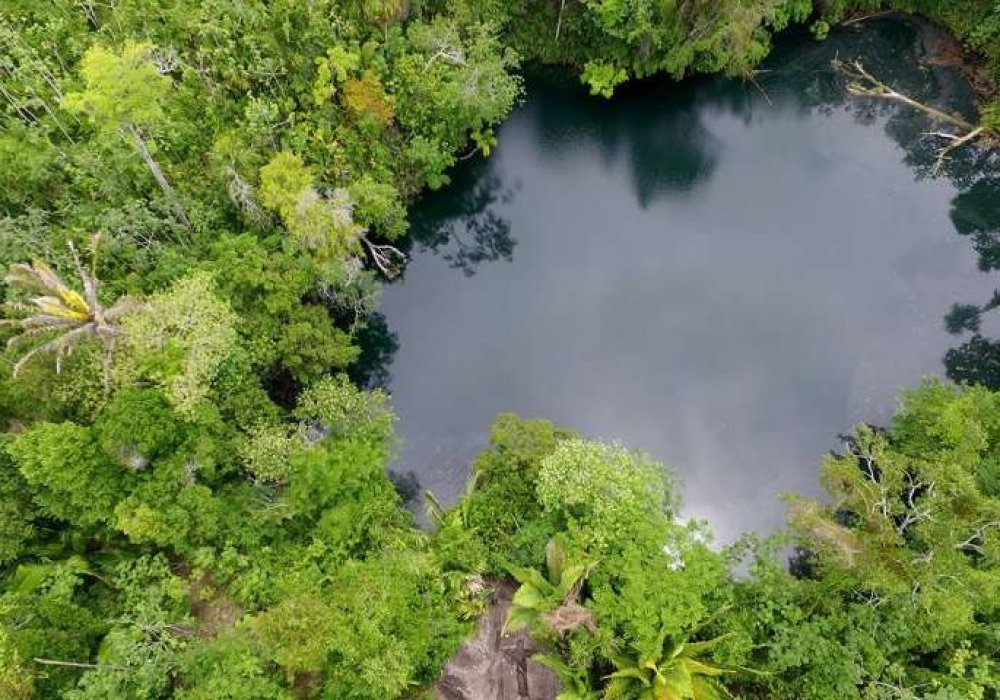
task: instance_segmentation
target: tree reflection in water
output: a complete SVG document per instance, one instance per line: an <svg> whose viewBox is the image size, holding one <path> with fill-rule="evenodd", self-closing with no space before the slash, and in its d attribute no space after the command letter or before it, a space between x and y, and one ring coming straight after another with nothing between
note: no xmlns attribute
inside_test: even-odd
<svg viewBox="0 0 1000 700"><path fill-rule="evenodd" d="M355 339L361 350L359 358L350 369L348 374L353 382L359 386L368 389L388 387L391 378L390 367L395 353L399 348L398 336L389 329L384 315L376 312L371 314L355 333Z"/></svg>
<svg viewBox="0 0 1000 700"><path fill-rule="evenodd" d="M410 248L414 245L439 253L454 268L460 269L467 276L473 275L480 264L500 260L511 261L516 242L512 236L510 223L501 213L502 206L510 201L514 193L514 187L506 186L487 160L477 156L472 160L461 164L452 175L453 184L440 192L428 194L422 204L411 211Z"/></svg>

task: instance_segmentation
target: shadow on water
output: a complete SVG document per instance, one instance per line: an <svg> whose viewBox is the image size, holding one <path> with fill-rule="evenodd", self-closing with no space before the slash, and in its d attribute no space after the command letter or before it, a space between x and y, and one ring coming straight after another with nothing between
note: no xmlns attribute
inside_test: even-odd
<svg viewBox="0 0 1000 700"><path fill-rule="evenodd" d="M607 168L624 158L638 204L645 210L657 198L686 194L709 180L717 164L719 145L702 120L702 106L712 95L706 93L706 80L693 80L678 84L664 79L646 80L620 88L613 101L592 97L580 83L554 71L537 70L529 77L528 90L533 97L529 108L535 126L534 135L538 151L550 158L578 157L582 149L596 149ZM740 100L740 91L724 91L726 98ZM658 97L650 100L651 92Z"/></svg>
<svg viewBox="0 0 1000 700"><path fill-rule="evenodd" d="M917 179L945 178L959 191L951 202L950 218L957 234L967 237L977 255L979 269L985 272L1000 270L1000 178L995 174L999 159L996 153L968 147L951 154L946 161L938 162L942 141L928 133L946 130L922 114L887 101L858 99L847 93L844 79L828 69L831 57L862 60L866 66L876 66L878 78L898 91L976 122L976 98L969 85L952 66L945 65L925 48L949 40L940 29L922 22L883 20L871 26L840 33L826 43L802 49L801 41L791 41L779 47L769 61L763 84L774 80L781 94L796 93L788 99L799 101L803 108L829 111L842 108L850 110L860 124L885 120L885 131L903 150L905 163L912 168ZM985 385L992 389L1000 389L1000 341L982 335L983 315L1000 307L1000 289L981 303L956 302L944 320L947 330L954 335L972 333L965 341L947 351L943 359L946 376L955 382ZM917 62L899 61L892 47L912 42ZM895 39L885 43L886 35Z"/></svg>
<svg viewBox="0 0 1000 700"><path fill-rule="evenodd" d="M501 208L512 200L515 188L504 183L489 161L477 157L456 167L452 175L452 184L440 191L427 195L420 205L411 211L409 247L417 246L440 254L453 268L459 269L467 276L473 275L480 264L502 260L511 262L516 242L511 235L511 224L501 213Z"/></svg>
<svg viewBox="0 0 1000 700"><path fill-rule="evenodd" d="M944 360L947 376L955 381L983 385L993 389L1000 389L1000 341L982 335L984 316L1000 306L1000 290L996 290L990 299L980 303L955 303L946 318L946 328L955 335L972 333L966 340L946 353ZM978 268L984 272L1000 270L1000 176L985 176L959 194L952 200L951 220L959 234L969 239L978 257Z"/></svg>
<svg viewBox="0 0 1000 700"><path fill-rule="evenodd" d="M556 68L530 67L526 79L530 100L524 109L532 125L537 151L554 160L578 156L582 149L596 149L606 166L625 158L637 201L645 209L657 198L686 194L709 181L718 162L720 145L703 121L707 111L720 112L750 122L776 106L806 113L848 110L860 124L885 123L885 132L904 150L904 159L918 178L946 176L960 188L973 188L986 170L973 148L956 153L941 173L933 172L940 142L925 135L939 128L921 114L887 101L857 99L845 91L845 79L830 66L833 58L861 59L881 80L906 93L974 119L976 97L955 69L937 64L923 47L942 32L924 23L898 19L877 20L836 33L823 42L815 42L804 32L790 32L781 39L754 82L699 77L678 83L663 77L637 81L618 89L613 100L592 97L580 83ZM516 185L504 184L492 162L478 157L459 165L452 174L453 185L426 196L411 214L411 242L439 254L453 266L471 276L481 263L511 261L516 243L502 210L516 194ZM911 51L916 61L899 60L903 49ZM954 206L965 206L961 194Z"/></svg>
<svg viewBox="0 0 1000 700"><path fill-rule="evenodd" d="M384 315L377 312L370 315L363 325L355 334L355 339L361 350L360 356L348 372L350 379L357 385L367 389L387 388L391 379L390 367L394 356L399 347L398 336L391 331Z"/></svg>

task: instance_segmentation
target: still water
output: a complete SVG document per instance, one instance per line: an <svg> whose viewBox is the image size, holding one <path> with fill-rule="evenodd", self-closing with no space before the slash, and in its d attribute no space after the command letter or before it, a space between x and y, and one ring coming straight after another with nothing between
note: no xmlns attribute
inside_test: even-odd
<svg viewBox="0 0 1000 700"><path fill-rule="evenodd" d="M816 492L816 469L824 453L839 446L838 435L860 421L884 423L895 409L898 390L942 371L942 355L959 341L944 330L943 317L954 302L983 302L996 281L978 269L972 242L956 232L953 199L977 177L961 163L931 178L934 144L920 134L932 125L902 108L850 99L829 64L832 56L861 57L870 71L910 93L957 110L969 106L968 90L958 76L926 54L935 33L926 27L893 19L842 32L819 44L804 38L784 42L754 84L719 80L641 83L602 101L562 77L534 76L525 103L499 131L499 146L488 160L468 162L453 173L453 185L425 199L414 213L412 260L402 280L385 290L382 308L396 347L384 377L399 416L400 452L394 470L414 472L422 486L450 503L462 492L472 456L486 444L488 427L498 411L547 418L591 436L646 450L681 476L686 515L708 518L723 541L747 530L769 531L784 522L783 491Z"/></svg>

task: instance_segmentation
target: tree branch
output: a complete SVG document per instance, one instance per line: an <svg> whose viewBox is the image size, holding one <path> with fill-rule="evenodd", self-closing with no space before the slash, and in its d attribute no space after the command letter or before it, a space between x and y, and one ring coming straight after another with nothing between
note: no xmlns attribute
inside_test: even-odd
<svg viewBox="0 0 1000 700"><path fill-rule="evenodd" d="M914 99L892 88L875 77L863 67L859 59L849 63L835 57L831 63L835 70L848 78L847 91L854 96L895 101L923 113L935 121L950 124L962 133L954 134L939 131L925 132L924 136L931 136L948 140L950 144L938 151L933 170L935 175L939 172L950 154L955 150L974 141L983 135L985 127L973 125L957 114L948 113Z"/></svg>
<svg viewBox="0 0 1000 700"><path fill-rule="evenodd" d="M133 140L140 156L151 172L156 182L168 200L176 218L190 233L194 229L179 198L167 179L158 163L152 155L144 138L138 128L134 125L130 124L127 129Z"/></svg>
<svg viewBox="0 0 1000 700"><path fill-rule="evenodd" d="M841 26L850 26L865 21L887 15L892 13L892 10L885 10L864 15L852 18L841 23Z"/></svg>
<svg viewBox="0 0 1000 700"><path fill-rule="evenodd" d="M949 135L933 132L930 135L940 136L948 138L953 142L949 145L939 150L935 162L933 173L937 174L950 153L964 145L973 141L982 135L984 127L977 127L965 135L960 137L953 135Z"/></svg>
<svg viewBox="0 0 1000 700"><path fill-rule="evenodd" d="M399 268L406 260L405 254L397 248L391 245L384 244L380 245L372 243L364 234L360 234L359 239L367 249L374 263L382 273L391 278L395 277L399 272Z"/></svg>
<svg viewBox="0 0 1000 700"><path fill-rule="evenodd" d="M65 667L91 669L106 669L123 670L123 667L111 665L57 660L36 657L32 659L36 663L44 665Z"/></svg>
<svg viewBox="0 0 1000 700"><path fill-rule="evenodd" d="M973 130L974 126L958 115L951 114L922 103L904 94L897 91L875 77L863 67L862 63L858 60L848 63L835 57L832 62L834 69L847 77L850 81L846 88L849 93L856 96L883 99L898 102L922 112L937 121L947 123L965 132Z"/></svg>

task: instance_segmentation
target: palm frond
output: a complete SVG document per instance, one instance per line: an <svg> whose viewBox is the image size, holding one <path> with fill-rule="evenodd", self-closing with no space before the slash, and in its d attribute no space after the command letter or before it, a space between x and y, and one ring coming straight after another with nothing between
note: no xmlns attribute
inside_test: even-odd
<svg viewBox="0 0 1000 700"><path fill-rule="evenodd" d="M103 316L106 321L113 321L118 319L127 314L147 307L148 306L134 299L125 298L116 302L110 307L103 311Z"/></svg>
<svg viewBox="0 0 1000 700"><path fill-rule="evenodd" d="M618 679L622 680L627 679L637 680L645 687L651 687L651 682L649 678L649 673L639 668L623 668L604 677L611 680Z"/></svg>
<svg viewBox="0 0 1000 700"><path fill-rule="evenodd" d="M445 524L445 511L440 502L433 491L428 490L424 492L424 501L425 511L428 517L435 522L438 527L443 527Z"/></svg>
<svg viewBox="0 0 1000 700"><path fill-rule="evenodd" d="M631 680L626 678L611 678L609 683L604 687L604 700L623 700L628 697L632 686Z"/></svg>
<svg viewBox="0 0 1000 700"><path fill-rule="evenodd" d="M682 652L682 656L686 658L690 658L694 656L702 654L713 649L725 641L735 636L736 632L729 632L709 640L697 642L690 642L684 645Z"/></svg>
<svg viewBox="0 0 1000 700"><path fill-rule="evenodd" d="M46 276L51 275L51 270L45 266L41 271L34 265L23 263L19 263L11 266L4 281L7 285L18 287L27 291L44 294L52 293L52 288L45 281Z"/></svg>
<svg viewBox="0 0 1000 700"><path fill-rule="evenodd" d="M712 678L695 677L692 682L693 688L693 700L729 700L733 697L725 686Z"/></svg>
<svg viewBox="0 0 1000 700"><path fill-rule="evenodd" d="M6 302L1 306L6 312L16 314L28 314L35 313L37 309L27 304L16 302Z"/></svg>
<svg viewBox="0 0 1000 700"><path fill-rule="evenodd" d="M566 561L565 550L555 538L551 538L545 546L546 567L549 581L554 584L558 584L562 576Z"/></svg>
<svg viewBox="0 0 1000 700"><path fill-rule="evenodd" d="M523 586L530 586L540 592L549 593L554 592L555 586L548 581L541 573L532 568L509 566L507 571ZM552 601L555 604L559 601Z"/></svg>
<svg viewBox="0 0 1000 700"><path fill-rule="evenodd" d="M85 269L71 241L69 245L75 267L84 290L82 294L65 283L53 269L44 262L22 263L13 265L5 279L8 284L26 291L41 294L30 299L30 303L6 303L3 308L9 313L27 316L0 320L0 327L16 327L21 331L7 342L8 348L16 348L31 340L50 333L61 334L31 349L18 360L13 369L13 376L18 376L28 362L39 355L55 354L56 371L60 373L63 359L71 354L79 341L93 337L103 337L111 344L118 328L107 321L119 318L135 307L134 301L120 300L105 312L98 298L99 283L92 271ZM95 256L99 238L94 238L92 250Z"/></svg>
<svg viewBox="0 0 1000 700"><path fill-rule="evenodd" d="M694 634L702 630L720 619L730 611L733 607L733 603L727 603L719 608L706 618L702 620L692 632Z"/></svg>
<svg viewBox="0 0 1000 700"><path fill-rule="evenodd" d="M75 267L83 285L84 289L84 303L92 310L100 310L100 305L97 294L98 286L98 280L86 271L82 264L72 241L67 243L70 249ZM101 236L97 235L92 240L92 262L95 258L98 244Z"/></svg>
<svg viewBox="0 0 1000 700"><path fill-rule="evenodd" d="M45 296L32 298L32 302L43 314L57 317L84 320L88 319L93 315L93 311L87 306L82 296L75 292L71 292L62 297Z"/></svg>
<svg viewBox="0 0 1000 700"><path fill-rule="evenodd" d="M58 348L58 338L38 346L37 346L23 355L15 364L12 371L12 376L16 378L19 376L24 367L30 360L36 356L53 352Z"/></svg>
<svg viewBox="0 0 1000 700"><path fill-rule="evenodd" d="M8 339L6 346L9 349L15 349L24 343L37 337L37 336L55 332L58 329L51 327L36 327L25 329L18 334Z"/></svg>
<svg viewBox="0 0 1000 700"><path fill-rule="evenodd" d="M518 631L530 625L535 619L535 613L530 609L513 606L509 610L501 633L506 634Z"/></svg>
<svg viewBox="0 0 1000 700"><path fill-rule="evenodd" d="M565 685L568 679L572 679L574 674L571 668L560 658L552 654L545 654L537 653L529 658L533 661L548 668L554 672Z"/></svg>
<svg viewBox="0 0 1000 700"><path fill-rule="evenodd" d="M691 674L704 676L715 677L723 675L726 671L722 668L703 662L692 659L685 659L684 664Z"/></svg>
<svg viewBox="0 0 1000 700"><path fill-rule="evenodd" d="M76 328L34 348L24 355L14 366L12 373L14 377L19 376L25 365L32 358L41 354L55 353L56 372L60 373L63 359L71 354L76 343L85 337L94 333L93 325L88 325Z"/></svg>

